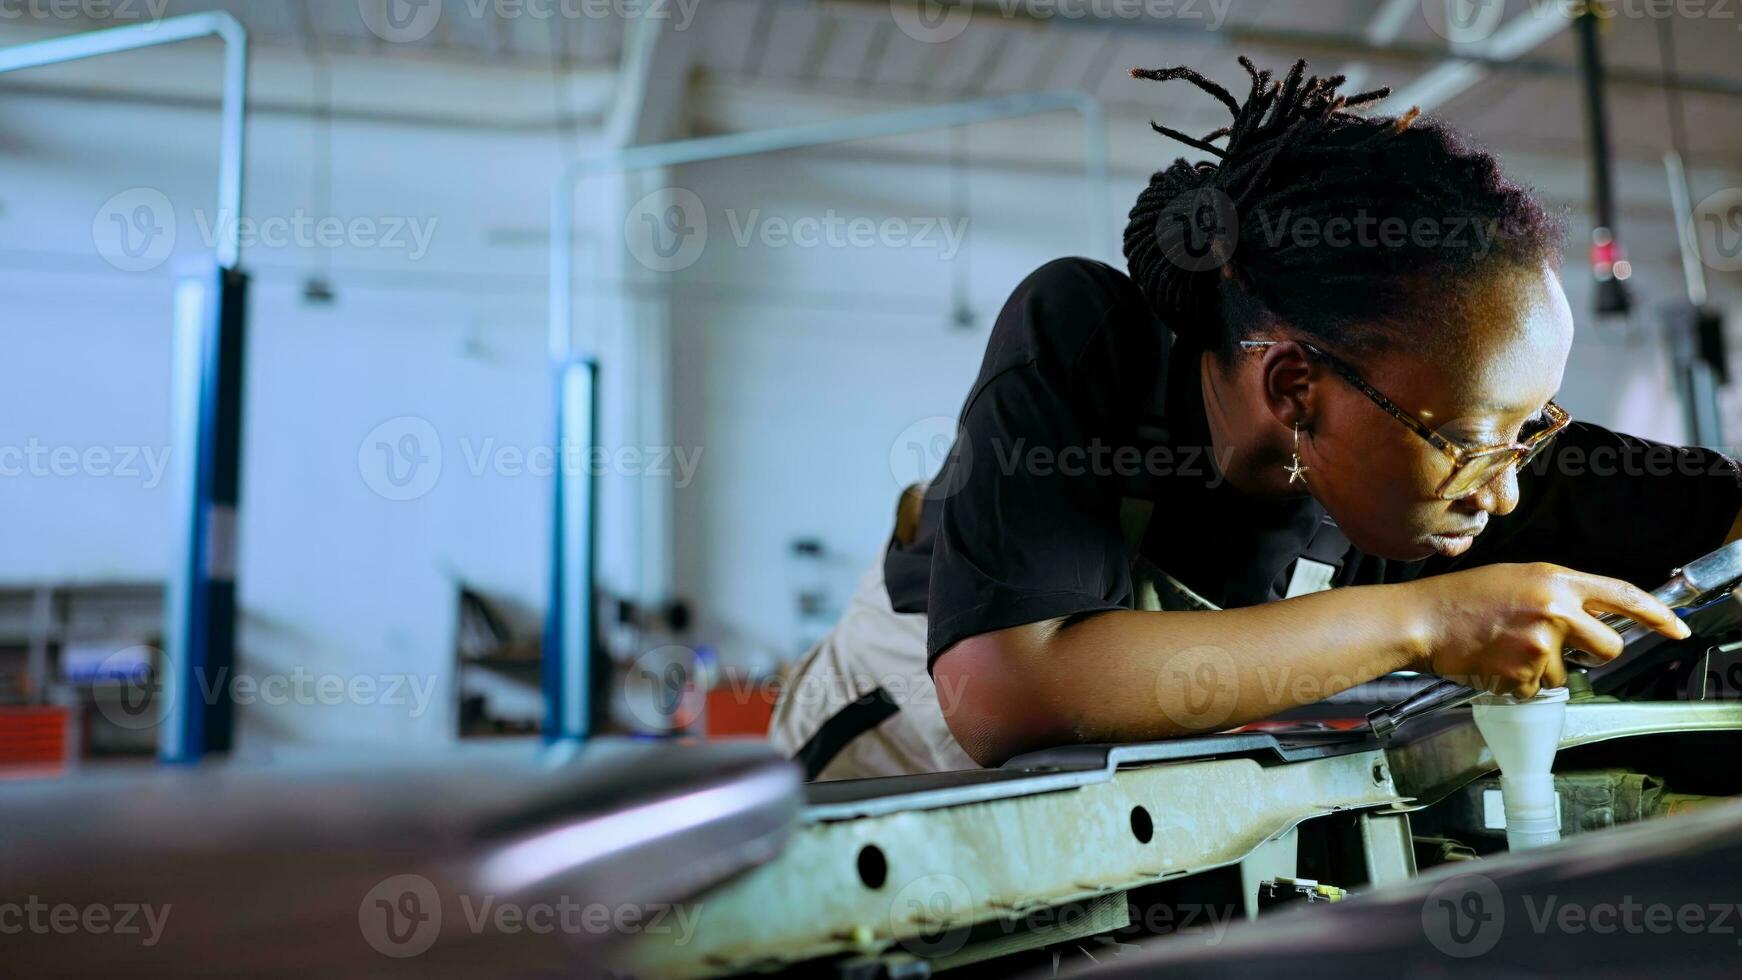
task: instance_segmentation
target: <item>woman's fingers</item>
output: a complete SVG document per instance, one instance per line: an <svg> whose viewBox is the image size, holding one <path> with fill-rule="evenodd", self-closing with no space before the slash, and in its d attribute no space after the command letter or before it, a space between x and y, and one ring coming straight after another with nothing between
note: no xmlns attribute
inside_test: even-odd
<svg viewBox="0 0 1742 980"><path fill-rule="evenodd" d="M1620 633L1601 622L1597 617L1584 611L1568 616L1566 620L1566 645L1593 655L1599 660L1606 662L1613 659L1622 652L1624 646ZM1562 658L1554 658L1557 662Z"/></svg>
<svg viewBox="0 0 1742 980"><path fill-rule="evenodd" d="M1583 606L1587 612L1599 612L1623 615L1671 639L1685 639L1689 634L1688 627L1667 605L1643 590L1621 580L1583 573L1573 573L1574 585L1583 592L1585 599Z"/></svg>

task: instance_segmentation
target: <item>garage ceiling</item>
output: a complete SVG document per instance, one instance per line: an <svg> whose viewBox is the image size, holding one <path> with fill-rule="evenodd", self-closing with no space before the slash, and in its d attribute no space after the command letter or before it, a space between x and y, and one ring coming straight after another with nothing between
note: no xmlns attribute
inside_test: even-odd
<svg viewBox="0 0 1742 980"><path fill-rule="evenodd" d="M1095 93L1117 114L1150 115L1186 93L1128 79L1129 66L1190 63L1230 86L1245 82L1233 59L1240 52L1273 66L1304 55L1319 69L1353 70L1367 86L1407 84L1451 55L1450 43L1430 25L1430 13L1442 0L1086 0L975 0L966 28L946 38L923 40L902 29L895 11L908 12L915 0L423 0L441 5L441 15L427 35L408 43L391 43L369 31L363 11L390 0L160 0L171 15L223 8L239 18L262 44L297 47L310 53L371 51L394 56L550 64L572 69L611 68L621 56L625 26L621 11L651 4L674 18L693 8L700 73L721 83L890 100L937 101L1042 89L1077 89ZM1659 22L1647 13L1663 8L1682 12L1671 21L1694 158L1710 166L1742 166L1742 0L1612 0L1604 53L1615 74L1611 91L1619 155L1654 161L1670 140L1660 79ZM1550 153L1580 152L1584 139L1573 33L1549 32L1550 36L1439 105L1436 110L1499 145ZM1555 15L1569 0L1504 0L1506 20ZM1171 17L1119 18L1120 10L1175 11ZM73 30L104 25L90 19L56 24ZM140 9L148 0L113 0ZM584 13L550 17L552 9Z"/></svg>

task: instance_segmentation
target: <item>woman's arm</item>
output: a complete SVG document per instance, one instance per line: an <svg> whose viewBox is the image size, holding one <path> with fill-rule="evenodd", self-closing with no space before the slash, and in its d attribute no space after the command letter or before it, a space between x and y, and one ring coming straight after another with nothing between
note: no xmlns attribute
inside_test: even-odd
<svg viewBox="0 0 1742 980"><path fill-rule="evenodd" d="M1617 611L1677 639L1687 629L1665 606L1631 584L1544 564L1489 566L1408 583L1343 588L1242 609L1182 612L1112 611L1077 619L1040 622L970 637L945 650L933 668L946 720L962 747L981 765L995 765L1020 752L1066 743L1152 740L1226 729L1314 701L1395 670L1424 669L1493 690L1530 696L1540 687L1565 684L1561 650L1569 643L1608 659L1621 651L1620 637L1594 617Z"/></svg>

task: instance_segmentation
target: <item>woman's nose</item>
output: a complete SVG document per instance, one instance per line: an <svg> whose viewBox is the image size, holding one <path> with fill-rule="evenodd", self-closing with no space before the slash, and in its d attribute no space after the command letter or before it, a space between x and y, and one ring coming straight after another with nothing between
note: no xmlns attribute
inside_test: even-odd
<svg viewBox="0 0 1742 980"><path fill-rule="evenodd" d="M1512 512L1518 504L1519 496L1517 470L1516 466L1508 466L1497 476L1465 498L1473 507L1497 516L1504 516Z"/></svg>

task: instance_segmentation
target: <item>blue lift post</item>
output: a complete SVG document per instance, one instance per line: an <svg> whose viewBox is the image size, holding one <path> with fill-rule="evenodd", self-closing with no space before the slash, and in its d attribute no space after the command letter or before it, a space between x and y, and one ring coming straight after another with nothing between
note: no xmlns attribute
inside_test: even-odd
<svg viewBox="0 0 1742 980"><path fill-rule="evenodd" d="M232 748L233 706L228 687L235 665L237 519L239 496L243 372L247 278L242 272L206 260L177 282L172 387L173 446L189 448L172 461L178 505L179 567L172 575L166 597L166 670L162 685L157 754L165 763L193 763L208 753L226 753Z"/></svg>
<svg viewBox="0 0 1742 980"><path fill-rule="evenodd" d="M547 654L541 664L546 706L543 736L546 744L583 742L592 725L593 694L588 659L595 651L594 597L596 576L597 478L591 465L590 450L598 444L597 401L597 364L590 360L574 359L555 364L554 391L558 412L555 442L559 464L555 469L553 500L553 538L576 543L572 548L552 548L550 574L550 596L544 636L544 651L580 651L579 662ZM582 463L572 474L565 461L575 457ZM571 445L579 452L577 457L566 452Z"/></svg>
<svg viewBox="0 0 1742 980"><path fill-rule="evenodd" d="M236 612L236 546L247 278L240 268L239 224L242 216L248 50L245 28L229 14L213 12L44 40L0 49L0 73L213 36L225 42L218 197L219 238L214 255L176 282L173 321L171 446L177 504L174 519L177 551L167 578L164 641L159 683L158 756L164 763L194 763L208 752L225 752L231 747L234 714L227 686L234 669Z"/></svg>
<svg viewBox="0 0 1742 980"><path fill-rule="evenodd" d="M942 129L1053 112L1074 112L1082 116L1085 172L1088 179L1088 256L1101 255L1108 240L1108 165L1104 115L1097 100L1077 92L1047 92L1000 97L803 125L622 148L584 156L571 163L558 178L552 199L548 344L556 385L556 443L560 454L565 439L586 432L586 441L577 445L584 461L597 443L598 372L595 362L576 358L573 347L574 211L579 181L583 178ZM573 746L584 743L591 733L594 686L591 669L598 652L594 617L596 562L596 482L585 465L583 479L573 479L561 464L556 468L549 587L542 673L546 706L545 743Z"/></svg>

